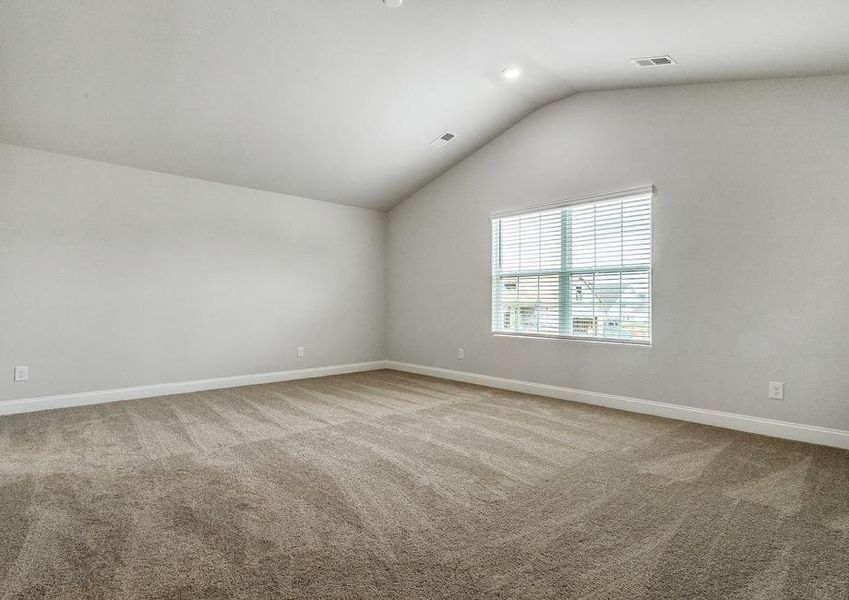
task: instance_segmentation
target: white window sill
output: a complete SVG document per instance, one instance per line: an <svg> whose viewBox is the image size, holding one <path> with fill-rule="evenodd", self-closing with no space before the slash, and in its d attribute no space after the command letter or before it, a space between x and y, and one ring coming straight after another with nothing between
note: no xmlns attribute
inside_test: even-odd
<svg viewBox="0 0 849 600"><path fill-rule="evenodd" d="M626 346L651 348L652 344L651 340L645 341L641 340L611 339L597 338L577 336L570 336L550 334L540 334L512 332L491 331L492 337L509 338L519 338L545 340L578 341L578 342L604 344L607 345L613 344Z"/></svg>

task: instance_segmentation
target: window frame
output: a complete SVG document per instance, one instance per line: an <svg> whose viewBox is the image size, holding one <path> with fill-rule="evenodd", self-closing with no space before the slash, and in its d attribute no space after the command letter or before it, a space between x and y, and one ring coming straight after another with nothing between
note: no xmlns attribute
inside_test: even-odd
<svg viewBox="0 0 849 600"><path fill-rule="evenodd" d="M654 186L646 186L614 192L573 198L557 202L514 210L494 212L490 216L490 334L495 337L574 341L607 344L616 344L648 348L652 347L654 336L654 300L653 296L654 264L654 218L655 190ZM650 205L649 214L649 265L608 267L561 269L541 269L537 271L521 271L496 274L493 254L495 229L492 224L497 220L509 217L556 210L579 205L648 195ZM610 338L585 336L563 333L564 324L568 324L570 319L571 297L571 291L565 294L570 298L569 302L558 302L558 318L560 333L544 333L498 330L494 329L495 325L496 297L496 281L512 276L517 277L521 276L528 277L554 275L559 277L559 298L564 297L564 289L571 287L570 280L573 275L587 273L602 273L606 271L616 273L638 272L647 274L648 284L648 339ZM563 253L568 252L568 248L564 249L565 230L561 228L561 266L563 262Z"/></svg>

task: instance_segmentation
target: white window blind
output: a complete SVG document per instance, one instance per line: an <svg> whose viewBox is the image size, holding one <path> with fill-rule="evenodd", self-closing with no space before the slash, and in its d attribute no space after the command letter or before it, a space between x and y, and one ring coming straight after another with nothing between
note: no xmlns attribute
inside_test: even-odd
<svg viewBox="0 0 849 600"><path fill-rule="evenodd" d="M651 213L652 192L650 188L524 213L492 218L493 299L492 306L492 332L497 333L619 341L647 344L651 341Z"/></svg>

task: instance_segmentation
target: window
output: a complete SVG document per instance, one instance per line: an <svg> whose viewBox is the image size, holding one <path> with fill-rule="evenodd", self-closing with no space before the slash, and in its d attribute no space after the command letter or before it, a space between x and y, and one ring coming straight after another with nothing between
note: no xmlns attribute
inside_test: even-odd
<svg viewBox="0 0 849 600"><path fill-rule="evenodd" d="M651 340L651 214L652 188L595 198L529 212L499 216L492 219L493 284L492 333L602 340L649 344Z"/></svg>

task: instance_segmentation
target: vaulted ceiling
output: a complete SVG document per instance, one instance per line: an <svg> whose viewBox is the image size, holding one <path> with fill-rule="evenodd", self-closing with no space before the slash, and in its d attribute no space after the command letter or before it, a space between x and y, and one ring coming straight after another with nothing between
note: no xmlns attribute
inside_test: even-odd
<svg viewBox="0 0 849 600"><path fill-rule="evenodd" d="M394 10L375 0L0 0L0 141L141 168L370 208L389 208L539 106L582 90L849 72L849 1L835 0L408 0ZM638 70L628 59L670 53L678 65ZM428 144L446 131L457 138L442 149ZM511 81L500 76L506 66L520 67L523 75Z"/></svg>

